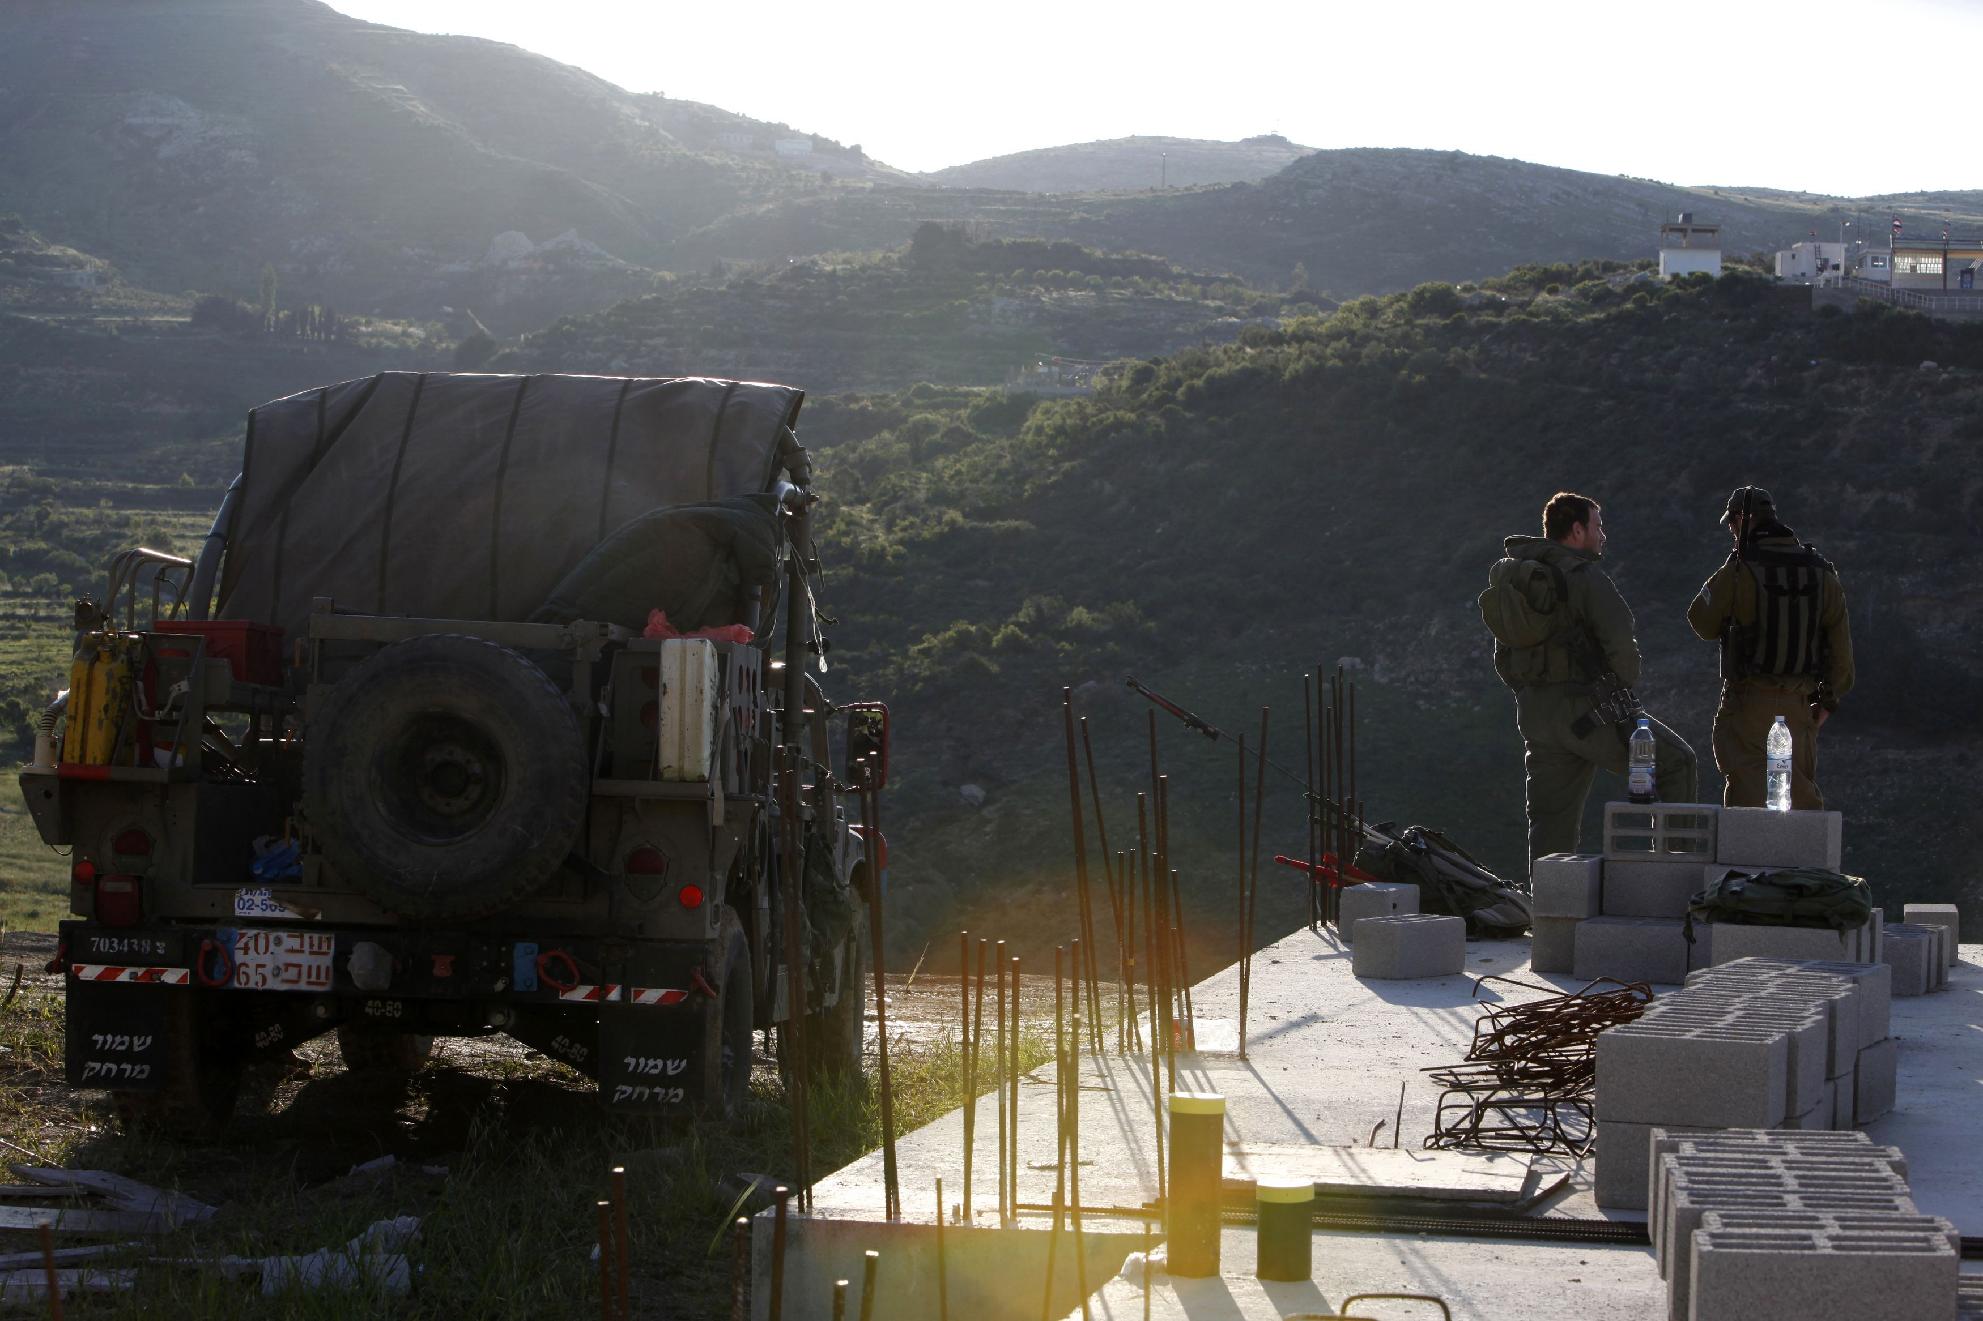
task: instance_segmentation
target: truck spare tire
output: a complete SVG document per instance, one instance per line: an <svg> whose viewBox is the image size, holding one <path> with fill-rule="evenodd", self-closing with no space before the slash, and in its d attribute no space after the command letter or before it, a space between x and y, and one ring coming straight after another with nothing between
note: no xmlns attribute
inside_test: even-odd
<svg viewBox="0 0 1983 1321"><path fill-rule="evenodd" d="M308 716L305 733L304 804L310 829L339 878L399 916L416 919L466 919L496 911L521 901L556 873L576 841L590 789L583 737L566 696L528 658L500 645L464 635L430 635L387 645L346 675Z"/></svg>

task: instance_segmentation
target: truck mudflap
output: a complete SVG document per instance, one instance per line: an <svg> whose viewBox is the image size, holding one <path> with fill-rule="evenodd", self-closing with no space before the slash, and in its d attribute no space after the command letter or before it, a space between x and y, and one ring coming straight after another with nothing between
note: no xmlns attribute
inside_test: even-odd
<svg viewBox="0 0 1983 1321"><path fill-rule="evenodd" d="M67 1082L73 1086L148 1093L158 1091L169 1080L171 1033L167 1015L169 989L158 986L121 985L115 982L70 980L65 1011L65 1069Z"/></svg>

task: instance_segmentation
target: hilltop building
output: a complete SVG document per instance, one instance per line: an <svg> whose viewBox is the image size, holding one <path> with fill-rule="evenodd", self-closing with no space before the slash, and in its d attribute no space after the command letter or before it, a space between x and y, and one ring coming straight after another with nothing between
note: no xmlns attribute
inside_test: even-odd
<svg viewBox="0 0 1983 1321"><path fill-rule="evenodd" d="M1722 271L1720 225L1695 223L1691 212L1681 212L1675 221L1661 224L1659 234L1659 272L1662 279L1698 272L1718 277Z"/></svg>
<svg viewBox="0 0 1983 1321"><path fill-rule="evenodd" d="M1884 284L1890 283L1892 274L1891 254L1886 251L1864 250L1853 257L1851 275L1858 279Z"/></svg>
<svg viewBox="0 0 1983 1321"><path fill-rule="evenodd" d="M1918 238L1895 237L1891 250L1891 283L1895 289L1969 291L1979 288L1978 270L1983 264L1983 239L1972 237L1954 237L1947 239L1934 236Z"/></svg>
<svg viewBox="0 0 1983 1321"><path fill-rule="evenodd" d="M1823 282L1835 282L1844 269L1847 260L1846 247L1843 243L1812 240L1797 243L1775 254L1775 276L1779 281L1808 284Z"/></svg>

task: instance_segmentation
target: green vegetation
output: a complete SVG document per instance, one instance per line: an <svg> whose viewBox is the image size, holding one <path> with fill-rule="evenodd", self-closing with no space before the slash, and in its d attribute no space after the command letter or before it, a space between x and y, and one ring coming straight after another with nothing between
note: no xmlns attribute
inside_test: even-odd
<svg viewBox="0 0 1983 1321"><path fill-rule="evenodd" d="M533 332L485 363L493 370L625 372L642 375L700 374L795 381L815 392L900 389L920 380L979 386L1036 378L1035 365L1058 357L1091 361L1168 352L1191 343L1228 341L1245 325L1330 306L1328 301L1306 293L1267 294L1233 279L1190 272L1154 257L1099 252L1070 243L1035 240L972 241L959 229L932 222L920 226L908 248L881 254L846 255L740 270L715 280L669 282L661 291Z"/></svg>
<svg viewBox="0 0 1983 1321"><path fill-rule="evenodd" d="M1826 734L1825 791L1854 817L1847 863L1865 868L1886 900L1952 894L1976 833L1951 801L1944 832L1924 838L1914 824L1964 780L1966 751L1944 716L1983 705L1983 682L1966 659L1983 621L1957 584L1977 573L1983 496L1975 414L1983 395L1983 329L1881 310L1813 315L1751 272L1663 284L1634 270L1591 264L1520 269L1482 289L1434 285L1346 304L1332 316L1244 330L1235 344L1114 365L1093 397L1032 403L994 394L914 394L837 409L833 424L869 423L824 451L831 606L844 620L833 659L860 685L897 703L898 748L894 814L914 824L895 869L898 884L929 886L899 933L909 946L997 885L1003 919L1065 936L1068 857L1056 698L1071 684L1122 784L1110 807L1118 840L1129 827L1144 709L1120 694L1128 670L1238 733L1266 700L1294 765L1301 666L1358 657L1371 815L1440 824L1508 873L1521 873L1519 747L1472 602L1504 533L1531 530L1551 490L1587 489L1607 504L1610 570L1638 614L1649 706L1685 732L1706 761L1716 660L1681 622L1686 602L1727 551L1713 517L1726 490L1747 479L1770 486L1790 521L1842 565L1863 684ZM1231 757L1165 726L1189 802L1172 834L1214 947L1229 910ZM1300 849L1300 806L1276 783L1273 847ZM1296 887L1269 887L1268 921L1293 918Z"/></svg>

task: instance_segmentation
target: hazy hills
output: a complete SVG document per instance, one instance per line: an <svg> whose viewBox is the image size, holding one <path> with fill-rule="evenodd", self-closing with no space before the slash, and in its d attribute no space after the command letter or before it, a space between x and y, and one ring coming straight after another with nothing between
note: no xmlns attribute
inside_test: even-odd
<svg viewBox="0 0 1983 1321"><path fill-rule="evenodd" d="M252 293L261 265L273 262L292 289L357 310L403 310L412 296L444 303L454 280L513 255L491 245L512 230L538 244L571 232L567 246L606 264L651 262L670 238L734 209L825 186L827 177L900 177L833 143L708 107L631 94L581 71L509 46L470 38L425 36L353 20L310 0L16 0L0 50L0 196L47 235L115 260L141 285ZM803 139L804 155L780 156L778 142Z"/></svg>
<svg viewBox="0 0 1983 1321"><path fill-rule="evenodd" d="M1231 142L1160 136L1138 136L1032 149L929 172L920 177L943 186L1046 193L1076 193L1201 186L1256 180L1277 172L1310 151L1274 133Z"/></svg>

